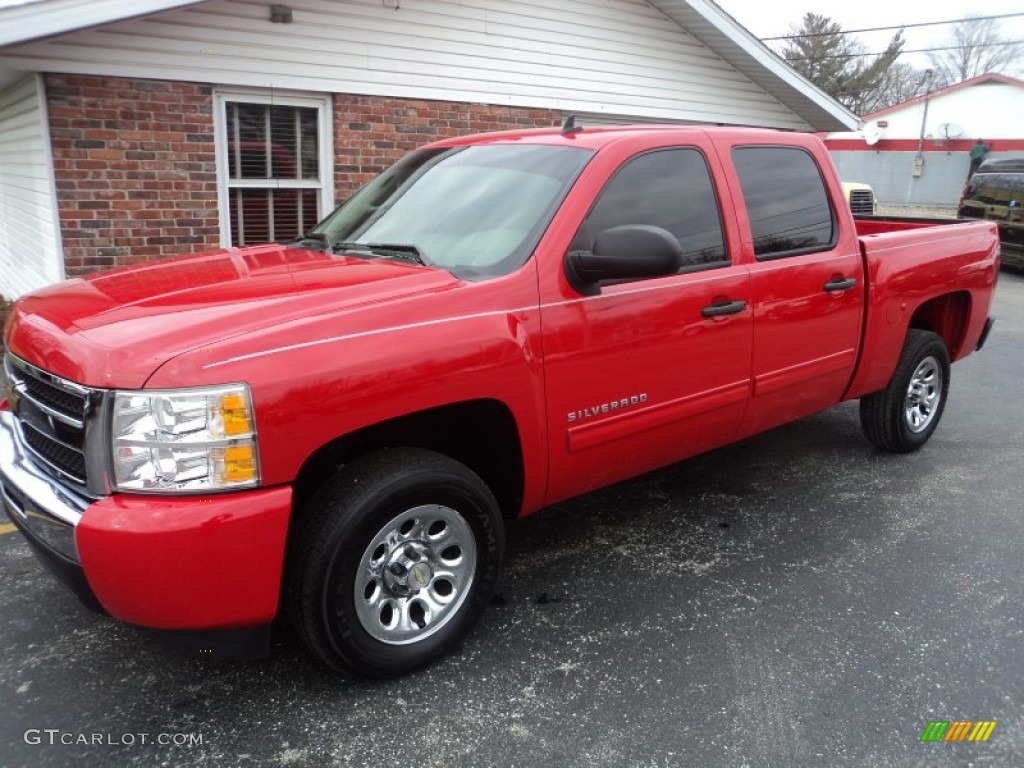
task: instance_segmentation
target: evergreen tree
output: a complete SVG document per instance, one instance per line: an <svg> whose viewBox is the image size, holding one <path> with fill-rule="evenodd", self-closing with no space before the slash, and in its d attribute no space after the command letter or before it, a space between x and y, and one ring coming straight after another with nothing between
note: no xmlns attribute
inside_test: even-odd
<svg viewBox="0 0 1024 768"><path fill-rule="evenodd" d="M786 39L780 54L790 65L812 82L856 114L862 114L880 108L880 92L891 77L890 72L901 53L904 43L901 30L894 35L883 53L872 57L867 55L863 45L843 32L841 25L825 16L813 13L806 13L800 26L792 29L792 36Z"/></svg>

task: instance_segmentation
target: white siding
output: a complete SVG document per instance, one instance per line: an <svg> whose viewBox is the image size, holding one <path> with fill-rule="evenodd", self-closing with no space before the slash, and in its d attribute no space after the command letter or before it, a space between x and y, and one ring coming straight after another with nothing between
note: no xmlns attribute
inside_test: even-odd
<svg viewBox="0 0 1024 768"><path fill-rule="evenodd" d="M983 138L987 140L1024 138L1024 87L1002 83L982 83L970 87L940 95L930 100L925 131L928 138L945 138L939 126L952 123L962 129L962 135L953 138L972 139ZM878 117L889 122L882 138L919 138L923 113L923 102ZM873 125L877 121L873 120L868 124Z"/></svg>
<svg viewBox="0 0 1024 768"><path fill-rule="evenodd" d="M63 279L63 261L58 229L58 219L49 136L41 78L32 75L0 94L0 294L11 299L43 286Z"/></svg>
<svg viewBox="0 0 1024 768"><path fill-rule="evenodd" d="M0 45L6 45L12 42L47 37L71 30L106 23L114 19L122 19L130 15L137 16L190 4L179 0L131 0L129 11L124 0L48 0L44 3L30 0L14 0L15 5L0 3Z"/></svg>
<svg viewBox="0 0 1024 768"><path fill-rule="evenodd" d="M636 0L401 0L398 11L379 0L290 0L295 22L275 25L269 21L269 4L260 0L212 0L203 4L3 49L0 66L39 71L186 80L225 85L266 87L553 108L568 111L810 129L804 120L647 2Z"/></svg>
<svg viewBox="0 0 1024 768"><path fill-rule="evenodd" d="M1024 86L989 81L940 94L929 99L925 136L927 140L944 139L943 124L952 124L962 129L961 135L948 137L973 141L978 138L990 141L1024 139ZM903 139L919 139L924 111L924 100L918 100L904 106L872 116L865 116L865 129L860 132L835 132L828 135L829 139L858 139L877 130L880 139L890 140ZM888 123L883 127L878 126L879 121Z"/></svg>

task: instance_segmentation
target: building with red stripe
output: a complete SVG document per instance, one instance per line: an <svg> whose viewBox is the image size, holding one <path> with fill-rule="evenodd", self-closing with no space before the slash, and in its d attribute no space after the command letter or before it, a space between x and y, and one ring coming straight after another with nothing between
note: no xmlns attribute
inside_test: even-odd
<svg viewBox="0 0 1024 768"><path fill-rule="evenodd" d="M990 73L944 88L935 90L902 103L864 116L862 128L855 132L829 133L825 140L844 180L866 182L873 186L877 199L884 203L956 206L970 167L970 151L980 137L990 149L988 157L1024 155L1024 81L1001 74Z"/></svg>

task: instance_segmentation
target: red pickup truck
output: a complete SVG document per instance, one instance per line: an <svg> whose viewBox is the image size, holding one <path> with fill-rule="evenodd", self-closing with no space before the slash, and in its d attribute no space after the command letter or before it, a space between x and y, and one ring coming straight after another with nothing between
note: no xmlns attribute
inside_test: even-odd
<svg viewBox="0 0 1024 768"><path fill-rule="evenodd" d="M267 652L270 623L284 613L314 654L334 669L375 677L402 673L440 656L465 634L487 603L502 565L503 524L547 505L737 440L857 397L866 438L885 451L910 452L926 442L940 421L954 362L981 347L992 325L989 309L999 269L995 224L851 218L828 153L813 136L751 129L696 127L571 128L472 136L433 144L405 156L296 242L226 250L77 278L20 299L6 326L8 397L0 406L0 478L6 510L44 562L88 604L124 621L163 632L199 651L239 655Z"/></svg>

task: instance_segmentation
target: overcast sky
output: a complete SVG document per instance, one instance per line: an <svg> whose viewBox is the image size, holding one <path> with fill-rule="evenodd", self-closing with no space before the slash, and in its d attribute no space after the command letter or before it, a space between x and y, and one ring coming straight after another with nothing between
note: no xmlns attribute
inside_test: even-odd
<svg viewBox="0 0 1024 768"><path fill-rule="evenodd" d="M896 0L790 0L714 0L728 13L758 37L781 35L790 31L790 26L797 26L805 13L812 12L829 17L846 29L852 29L958 19L971 12L981 15L1020 13L1019 17L997 20L1002 36L1014 40L1024 40L1024 0L986 0L982 3L964 2L960 0L930 0L926 2L912 2ZM940 46L950 33L949 25L905 29L905 50ZM858 38L873 51L882 51L895 30L885 32L857 34ZM929 66L927 56L920 54L905 54L902 60L921 68ZM1015 72L1008 72L1019 76L1024 75L1024 60Z"/></svg>

